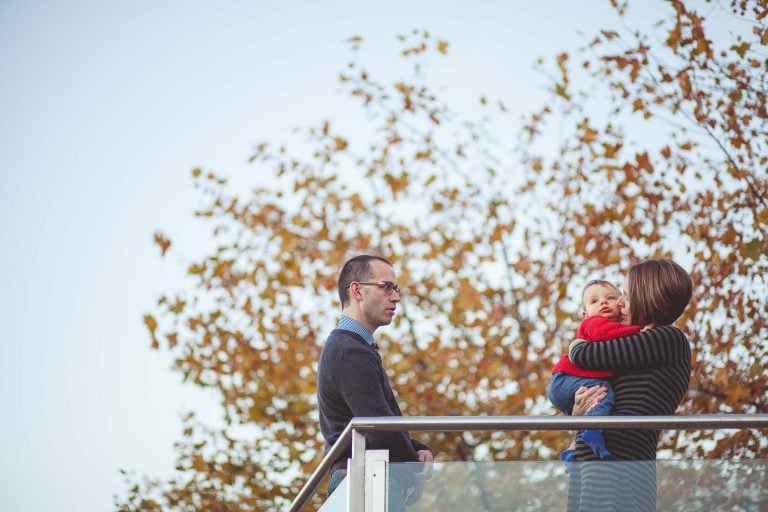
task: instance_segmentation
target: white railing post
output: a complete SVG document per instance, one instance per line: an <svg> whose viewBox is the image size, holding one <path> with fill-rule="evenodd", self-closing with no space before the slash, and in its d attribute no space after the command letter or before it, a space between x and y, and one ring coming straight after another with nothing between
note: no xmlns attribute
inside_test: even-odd
<svg viewBox="0 0 768 512"><path fill-rule="evenodd" d="M389 460L389 450L367 450L365 454L365 512L387 512L387 488L386 467Z"/></svg>
<svg viewBox="0 0 768 512"><path fill-rule="evenodd" d="M365 438L363 434L353 428L352 433L352 457L348 459L347 476L348 481L347 496L347 512L355 511L360 512L364 511L365 503L364 499L365 493Z"/></svg>

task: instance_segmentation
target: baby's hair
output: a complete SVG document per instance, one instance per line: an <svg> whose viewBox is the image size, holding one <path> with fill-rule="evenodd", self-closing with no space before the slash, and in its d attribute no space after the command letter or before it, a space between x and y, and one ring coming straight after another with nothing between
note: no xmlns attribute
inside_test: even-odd
<svg viewBox="0 0 768 512"><path fill-rule="evenodd" d="M614 290L619 294L621 294L620 289L610 282L606 280L600 279L594 279L587 282L582 291L582 303L584 294L589 287L596 285L600 285L605 286Z"/></svg>

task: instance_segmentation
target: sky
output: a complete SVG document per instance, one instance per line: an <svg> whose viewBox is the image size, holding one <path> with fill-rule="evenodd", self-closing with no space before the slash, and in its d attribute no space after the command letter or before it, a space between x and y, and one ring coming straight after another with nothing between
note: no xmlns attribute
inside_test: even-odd
<svg viewBox="0 0 768 512"><path fill-rule="evenodd" d="M360 34L367 42L367 62L384 64L396 47L394 35L422 28L450 42L450 65L442 78L456 101L476 102L480 92L506 98L511 108L522 113L543 96L540 77L531 69L536 59L581 46L585 34L616 24L608 0L554 1L311 1L93 0L1 0L0 13L0 268L5 268L0 303L0 511L101 511L114 509L113 495L124 496L126 489L119 469L162 479L174 474L173 442L181 436L180 415L191 408L213 422L218 418L215 395L182 383L167 353L152 350L141 316L152 311L158 297L190 285L183 276L186 263L205 254L206 231L191 214L203 201L191 185L191 168L212 169L236 183L259 183L247 160L257 142L279 140L296 126L313 126L325 119L344 120L357 104L338 93L337 75L350 57L345 39ZM164 231L174 242L165 259L152 241L154 231ZM656 2L642 2L645 19L655 19Z"/></svg>

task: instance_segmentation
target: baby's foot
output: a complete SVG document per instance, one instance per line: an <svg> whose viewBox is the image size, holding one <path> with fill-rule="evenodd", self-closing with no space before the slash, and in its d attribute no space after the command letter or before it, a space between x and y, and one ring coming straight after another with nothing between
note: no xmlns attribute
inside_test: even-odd
<svg viewBox="0 0 768 512"><path fill-rule="evenodd" d="M564 462L565 466L565 471L567 475L571 470L571 466L573 459L575 451L574 449L566 449L560 453L560 459Z"/></svg>
<svg viewBox="0 0 768 512"><path fill-rule="evenodd" d="M585 430L583 433L583 440L593 451L597 455L602 459L608 459L612 458L612 454L607 450L601 430Z"/></svg>

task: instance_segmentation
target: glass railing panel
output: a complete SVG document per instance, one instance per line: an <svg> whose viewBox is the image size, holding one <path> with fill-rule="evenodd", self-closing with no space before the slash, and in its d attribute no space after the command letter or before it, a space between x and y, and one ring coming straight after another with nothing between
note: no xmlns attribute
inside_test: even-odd
<svg viewBox="0 0 768 512"><path fill-rule="evenodd" d="M319 510L319 512L346 512L346 500L348 480L346 476L329 497L328 497Z"/></svg>
<svg viewBox="0 0 768 512"><path fill-rule="evenodd" d="M747 512L768 510L768 459L727 459L725 460L695 460L657 461L657 479L658 491L657 506L658 510L697 510Z"/></svg>
<svg viewBox="0 0 768 512"><path fill-rule="evenodd" d="M441 462L433 464L431 475L419 495L412 488L407 491L412 504L407 505L408 512L489 511L562 511L567 510L570 484L573 501L575 493L582 492L582 510L589 509L589 502L593 499L603 502L615 493L618 510L623 508L619 502L630 494L656 496L656 510L675 511L703 510L712 511L720 510L752 512L768 510L768 462L764 459L737 460L684 460L648 462L619 462L575 463L569 468L559 461L493 462ZM416 463L390 463L388 467L388 482L396 491L417 479L424 466ZM600 482L600 494L596 497L591 488L578 487L574 482ZM402 512L401 505L391 498L389 512Z"/></svg>
<svg viewBox="0 0 768 512"><path fill-rule="evenodd" d="M414 494L414 489L409 489L409 499L414 502L406 509L413 512L428 511L435 512L464 510L468 511L523 510L565 510L568 484L568 477L562 464L558 462L439 462L433 464L431 477L424 486L420 497ZM423 464L409 463L389 463L389 476L398 475L401 482L423 468ZM411 479L420 478L418 474ZM390 507L393 512L398 509Z"/></svg>

